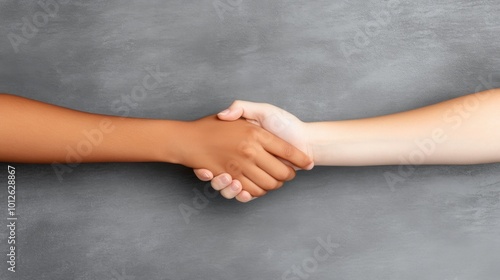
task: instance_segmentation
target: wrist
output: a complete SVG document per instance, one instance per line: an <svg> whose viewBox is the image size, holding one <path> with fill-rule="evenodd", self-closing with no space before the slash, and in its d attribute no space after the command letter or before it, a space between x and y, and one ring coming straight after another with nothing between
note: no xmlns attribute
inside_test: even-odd
<svg viewBox="0 0 500 280"><path fill-rule="evenodd" d="M316 148L315 141L315 137L311 134L314 133L313 125L314 123L305 122L301 122L301 129L298 130L305 134L302 136L305 140L303 148L303 152L305 152L313 161L315 165L317 164L317 160L318 156L315 153Z"/></svg>
<svg viewBox="0 0 500 280"><path fill-rule="evenodd" d="M174 121L166 120L162 125L161 133L161 137L159 137L161 140L159 152L160 161L168 163L179 164L184 164L189 144L185 141L190 137L187 136L189 129L189 122L179 121Z"/></svg>
<svg viewBox="0 0 500 280"><path fill-rule="evenodd" d="M312 122L310 123L305 123L306 141L307 145L308 153L313 159L315 165L331 165L332 159L334 155L335 151L335 146L337 142L336 135L335 122Z"/></svg>

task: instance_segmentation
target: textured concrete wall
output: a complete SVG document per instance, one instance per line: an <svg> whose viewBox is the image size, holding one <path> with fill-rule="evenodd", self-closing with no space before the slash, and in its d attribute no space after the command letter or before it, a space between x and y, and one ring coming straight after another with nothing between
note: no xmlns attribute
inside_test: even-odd
<svg viewBox="0 0 500 280"><path fill-rule="evenodd" d="M390 113L426 105L490 87L500 86L500 2L492 0L401 1L261 1L239 0L175 1L105 1L67 0L55 1L0 1L0 90L76 109L99 113L189 120L217 112L236 99L267 102L283 107L306 121L358 118ZM496 280L500 274L500 164L474 166L425 166L406 173L401 181L391 186L384 177L385 172L399 173L398 166L320 168L301 174L283 188L247 205L215 197L202 204L194 198L208 185L198 181L189 169L168 164L87 164L78 166L59 180L50 165L17 165L17 273L7 271L7 228L1 225L0 279L97 279L101 280L164 279L377 279ZM123 99L142 86L142 80L154 71L159 85L135 100L135 106L124 105ZM7 225L7 192L0 190L0 219ZM201 207L189 219L182 216L179 207ZM7 185L7 164L0 164L0 184Z"/></svg>

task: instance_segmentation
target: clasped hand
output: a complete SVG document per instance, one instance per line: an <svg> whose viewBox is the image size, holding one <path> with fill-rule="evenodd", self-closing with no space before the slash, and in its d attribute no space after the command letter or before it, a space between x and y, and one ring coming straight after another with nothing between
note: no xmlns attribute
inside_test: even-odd
<svg viewBox="0 0 500 280"><path fill-rule="evenodd" d="M302 169L312 169L312 159L300 150L257 125L242 119L229 122L219 120L215 114L192 122L184 122L183 135L179 139L184 142L175 144L179 149L177 157L180 164L197 169L206 168L212 174L218 175L226 173L239 182L244 190L253 197L263 196L267 191L276 189L282 186L284 181L292 180L295 176L295 171L290 165L283 162L288 162Z"/></svg>
<svg viewBox="0 0 500 280"><path fill-rule="evenodd" d="M237 100L230 107L217 115L218 118L229 123L240 123L245 122L254 124L253 128L258 126L273 134L275 138L279 137L295 147L301 151L301 155L306 154L309 159L313 159L313 149L308 136L311 132L308 129L307 124L288 112L282 109L272 105L264 103L257 103ZM210 181L214 189L219 190L224 197L229 199L234 198L241 202L247 202L266 193L262 191L258 192L258 196L248 190L257 189L258 184L248 184L246 180L240 182L239 177L232 176L231 172L221 173L221 170L216 170L203 166L199 167L194 170L197 177L203 181ZM285 157L280 157L286 161L277 162L273 159L273 164L276 164L276 168L284 169L283 162L289 167L310 170L314 165L311 160L306 164L300 164L300 162L292 161ZM297 153L296 149L287 148L287 150ZM253 182L261 182L263 180L257 181L257 174L253 174L256 181ZM266 179L269 180L269 176L265 176ZM273 166L268 163L268 167ZM268 191L273 188L267 188Z"/></svg>

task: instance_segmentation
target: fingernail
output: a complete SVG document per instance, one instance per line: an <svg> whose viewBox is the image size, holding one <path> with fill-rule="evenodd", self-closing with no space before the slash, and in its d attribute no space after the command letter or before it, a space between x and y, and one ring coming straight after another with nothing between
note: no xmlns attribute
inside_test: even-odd
<svg viewBox="0 0 500 280"><path fill-rule="evenodd" d="M237 184L233 183L231 186L231 189L234 191L238 191L239 190L239 186Z"/></svg>
<svg viewBox="0 0 500 280"><path fill-rule="evenodd" d="M314 165L314 162L313 162L307 166L306 169L306 170L310 170L313 169Z"/></svg>
<svg viewBox="0 0 500 280"><path fill-rule="evenodd" d="M210 179L210 177L208 173L209 172L203 172L202 175L205 179Z"/></svg>
<svg viewBox="0 0 500 280"><path fill-rule="evenodd" d="M231 184L231 182L228 176L223 176L221 177L221 181L224 185L228 185L230 182Z"/></svg>
<svg viewBox="0 0 500 280"><path fill-rule="evenodd" d="M220 115L225 115L229 113L231 111L228 109L226 109L217 114Z"/></svg>

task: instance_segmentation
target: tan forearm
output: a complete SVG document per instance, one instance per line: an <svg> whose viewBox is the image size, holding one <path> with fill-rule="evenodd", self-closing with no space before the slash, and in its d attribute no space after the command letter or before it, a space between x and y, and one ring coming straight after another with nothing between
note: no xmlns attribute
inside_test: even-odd
<svg viewBox="0 0 500 280"><path fill-rule="evenodd" d="M216 175L227 172L242 184L242 189L255 197L264 195L266 191L278 188L286 181L293 179L295 175L294 169L277 159L281 158L301 168L308 168L312 163L311 158L280 138L276 137L262 128L243 120L228 122L221 121L214 115L190 122L119 117L86 113L12 95L0 94L0 161L30 163L51 163L59 179L67 172L72 172L72 167L84 162L134 162L157 161L176 163L195 168L206 168L214 171Z"/></svg>
<svg viewBox="0 0 500 280"><path fill-rule="evenodd" d="M13 95L0 94L0 161L9 162L38 163L48 163L59 162L63 163L78 162L132 162L161 161L169 158L169 152L166 148L166 144L169 140L168 131L175 131L173 127L177 122L162 120L127 118L95 114L73 110Z"/></svg>
<svg viewBox="0 0 500 280"><path fill-rule="evenodd" d="M314 153L314 157L316 165L382 165L405 164L470 164L500 162L500 93L497 89L457 98L429 106L409 111L384 116L355 120L312 123L308 124L308 128Z"/></svg>

